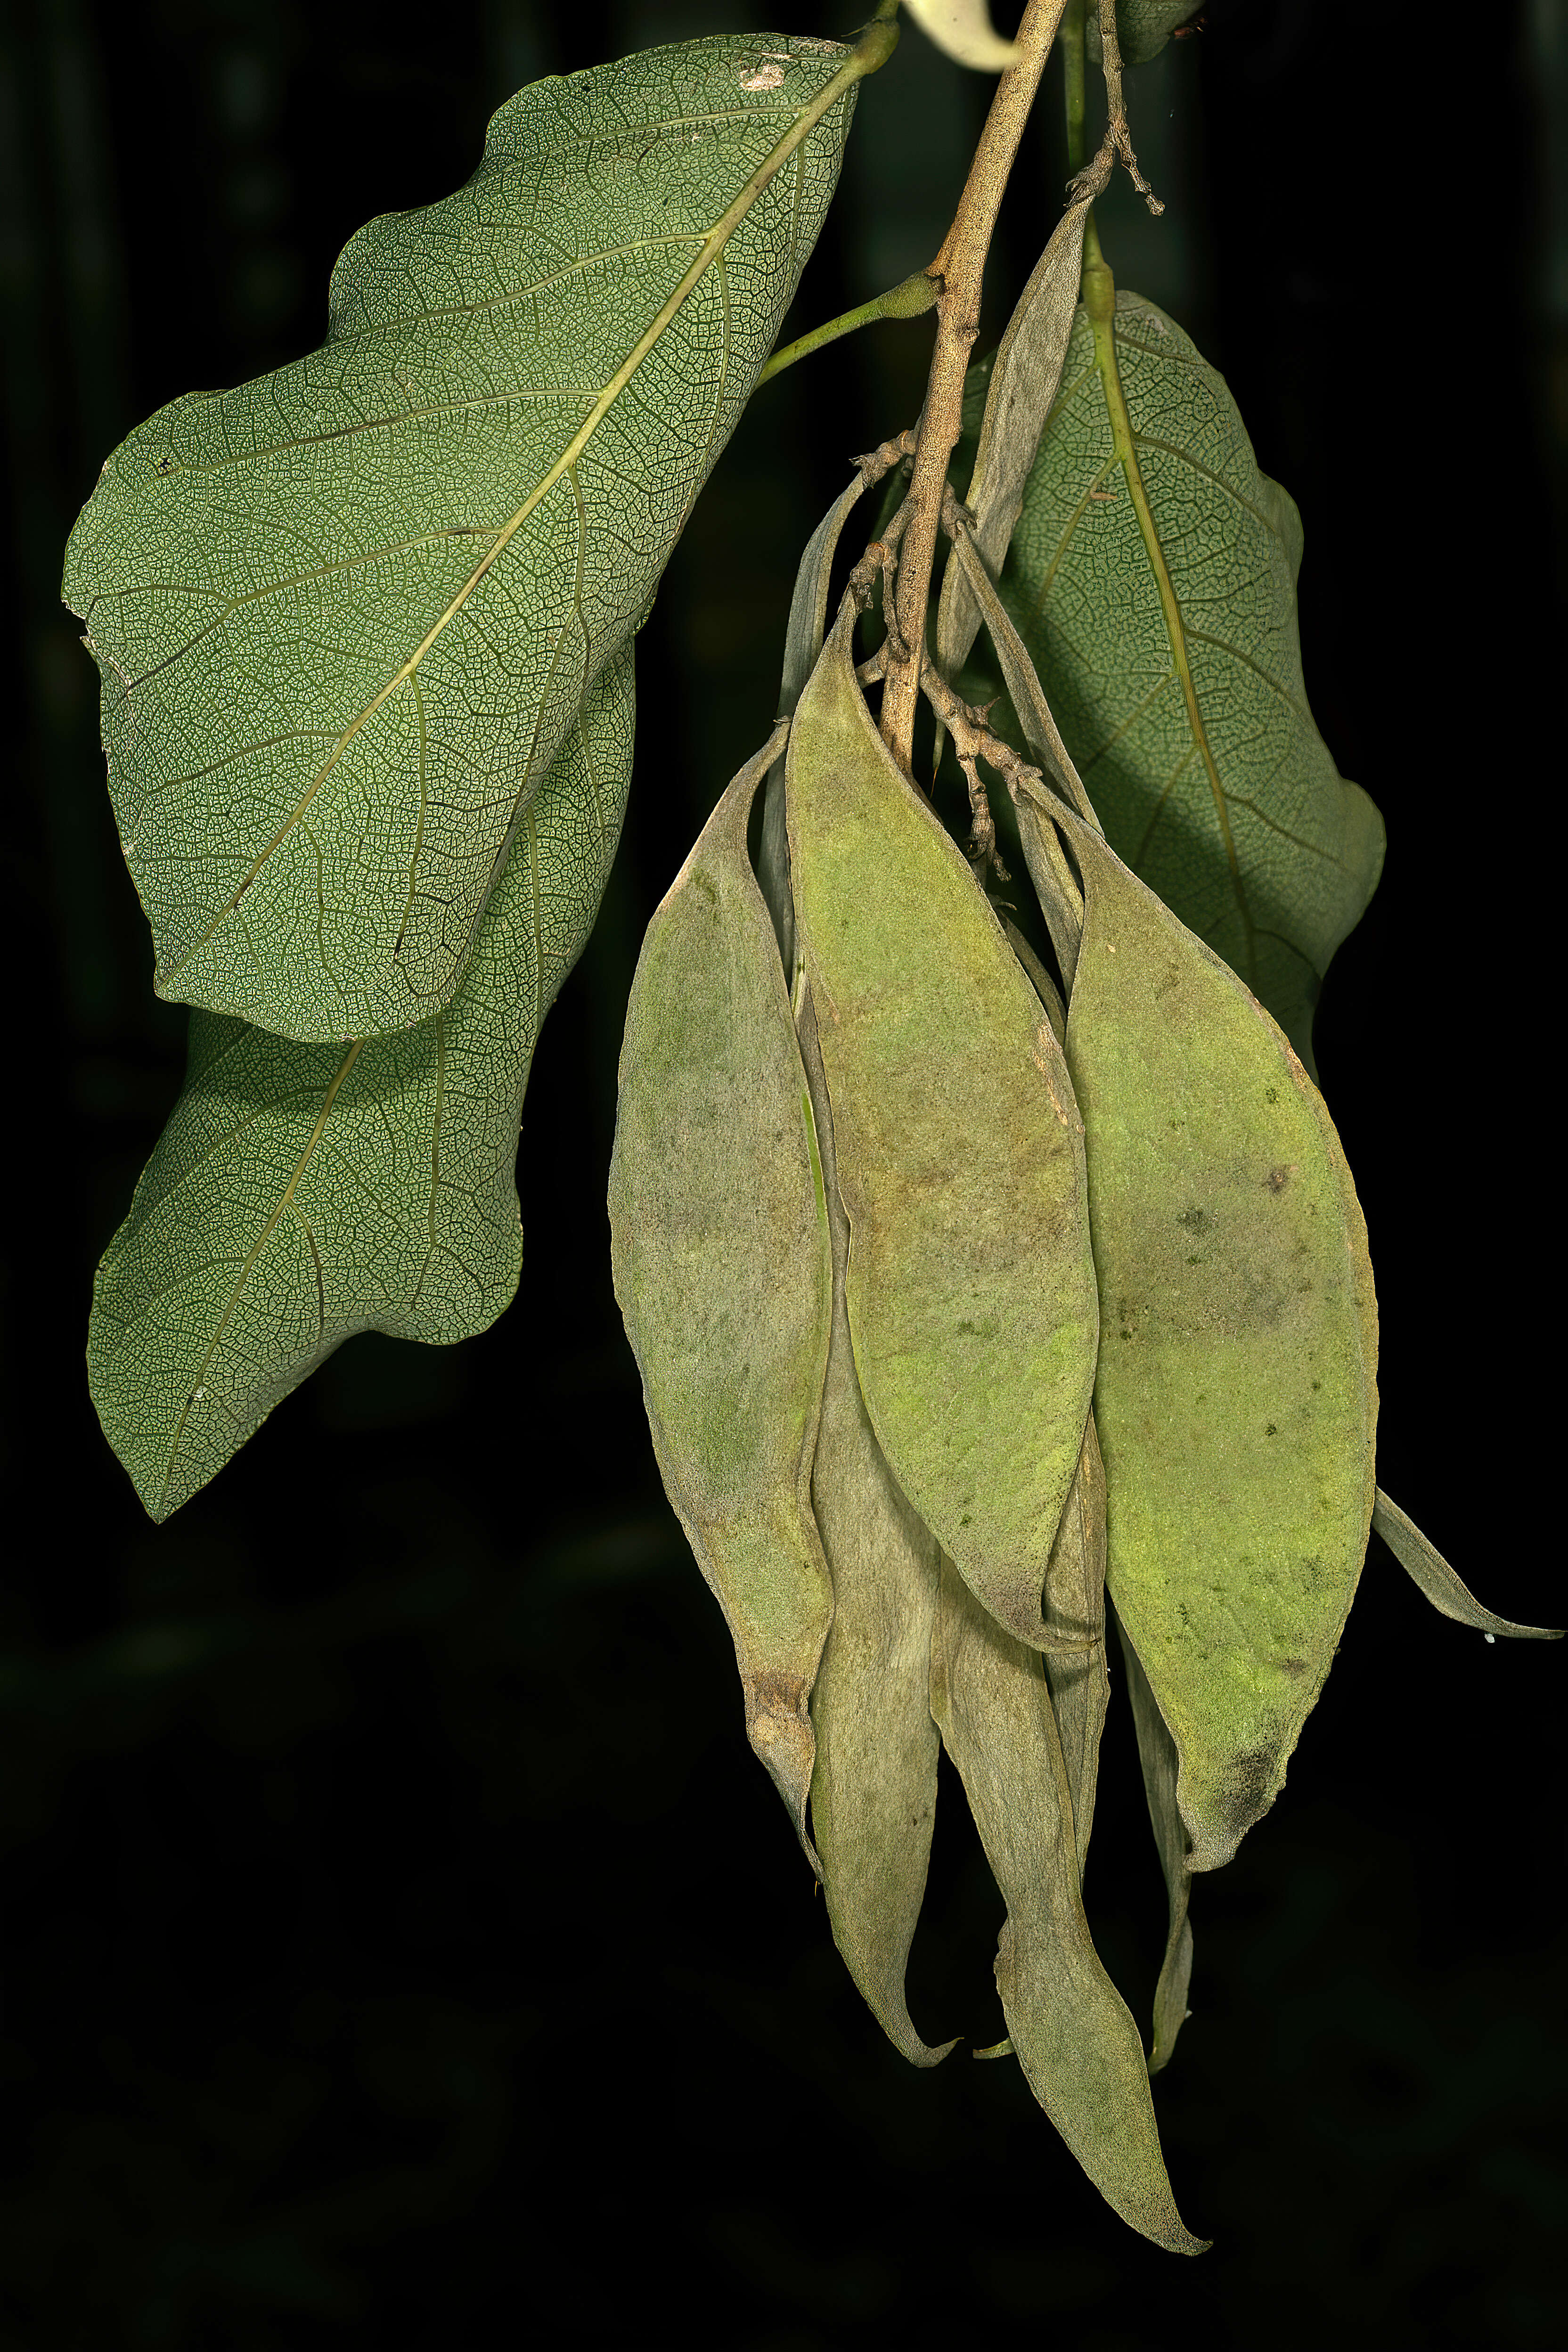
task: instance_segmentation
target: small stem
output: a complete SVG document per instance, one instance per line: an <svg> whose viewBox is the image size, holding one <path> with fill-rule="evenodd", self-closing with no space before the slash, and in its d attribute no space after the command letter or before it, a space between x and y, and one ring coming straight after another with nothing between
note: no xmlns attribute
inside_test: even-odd
<svg viewBox="0 0 1568 2352"><path fill-rule="evenodd" d="M973 859L982 870L994 864L1001 880L1010 879L995 851L994 826L984 786L977 775L975 761L982 761L1002 778L1016 794L1020 779L1026 779L1043 793L1047 789L1044 778L1005 742L993 734L988 725L989 707L968 706L942 677L928 654L921 662L921 684L928 700L952 738L955 755L967 781L973 827Z"/></svg>
<svg viewBox="0 0 1568 2352"><path fill-rule="evenodd" d="M757 379L760 386L790 366L859 327L885 319L910 319L922 314L938 303L942 284L928 272L921 270L883 293L816 327L773 353Z"/></svg>
<svg viewBox="0 0 1568 2352"><path fill-rule="evenodd" d="M1085 75L1085 0L1069 0L1059 35L1064 68L1068 165L1069 179L1076 177L1083 168L1085 153L1086 79Z"/></svg>
<svg viewBox="0 0 1568 2352"><path fill-rule="evenodd" d="M882 579L884 616L887 623L887 636L883 649L892 658L901 657L905 651L891 599L898 571L900 544L909 520L910 507L907 498L893 514L879 539L870 541L850 573L846 588L855 596L858 610L864 612L871 604L879 573ZM884 675L885 666L876 675Z"/></svg>
<svg viewBox="0 0 1568 2352"><path fill-rule="evenodd" d="M942 281L935 343L910 491L910 520L905 533L897 588L897 617L904 648L889 666L882 699L879 730L896 761L907 775L911 772L913 723L920 693L920 673L943 484L961 428L963 389L970 352L978 333L981 288L985 258L1007 179L1067 0L1029 0L1015 38L1019 61L1002 74L951 230L930 271Z"/></svg>
<svg viewBox="0 0 1568 2352"><path fill-rule="evenodd" d="M1121 84L1122 67L1115 18L1115 0L1099 0L1099 17L1104 77L1110 121L1108 136L1151 213L1157 216L1165 210L1139 168L1127 123Z"/></svg>

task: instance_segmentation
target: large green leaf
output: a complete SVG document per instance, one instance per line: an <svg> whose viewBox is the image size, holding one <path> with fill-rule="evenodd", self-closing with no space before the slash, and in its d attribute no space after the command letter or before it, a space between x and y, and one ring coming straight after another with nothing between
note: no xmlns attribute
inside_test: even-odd
<svg viewBox="0 0 1568 2352"><path fill-rule="evenodd" d="M858 79L891 47L892 27L873 27L853 53L830 41L729 37L671 47L524 89L494 116L475 178L443 203L374 220L351 241L334 270L323 350L233 392L184 395L131 435L110 458L72 535L63 588L103 673L102 730L123 849L155 936L158 992L308 1042L341 1041L417 1024L451 1000L508 845L595 676L644 616L674 542L767 357L835 186Z"/></svg>
<svg viewBox="0 0 1568 2352"><path fill-rule="evenodd" d="M1177 325L1140 296L1113 294L1107 271L1089 268L1084 278L1099 316L1079 308L1055 403L1030 472L1000 588L1111 845L1272 1012L1310 1068L1311 1016L1329 960L1368 904L1382 867L1384 826L1367 794L1341 778L1310 714L1302 677L1295 599L1303 534L1294 501L1259 469L1229 390ZM971 424L977 432L984 381L978 372L971 389Z"/></svg>
<svg viewBox="0 0 1568 2352"><path fill-rule="evenodd" d="M193 1013L187 1081L97 1277L88 1356L90 1389L105 1431L153 1518L160 1521L216 1474L277 1403L346 1338L365 1328L431 1342L451 1342L484 1328L508 1306L518 1282L522 1245L513 1169L524 1087L541 1022L590 933L619 835L631 765L634 714L632 646L606 666L522 820L459 990L448 1008L411 1032L325 1047L284 1040L226 1015Z"/></svg>

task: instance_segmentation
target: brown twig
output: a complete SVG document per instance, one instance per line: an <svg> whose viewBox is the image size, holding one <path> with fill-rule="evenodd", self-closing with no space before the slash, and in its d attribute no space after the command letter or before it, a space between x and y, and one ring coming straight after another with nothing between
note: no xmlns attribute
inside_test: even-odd
<svg viewBox="0 0 1568 2352"><path fill-rule="evenodd" d="M917 435L913 429L907 428L901 434L883 442L874 450L853 460L865 489L873 487L899 464L914 457L917 446Z"/></svg>
<svg viewBox="0 0 1568 2352"><path fill-rule="evenodd" d="M895 607L900 649L889 660L879 724L884 740L906 775L911 769L913 721L921 681L926 613L939 526L942 490L961 428L963 387L970 352L978 332L981 287L985 258L1007 179L1067 0L1029 0L1015 37L1019 60L1002 74L953 223L928 274L943 281L937 307L938 328L910 481L910 518L901 555Z"/></svg>
<svg viewBox="0 0 1568 2352"><path fill-rule="evenodd" d="M885 676L889 659L901 658L907 651L898 625L895 599L900 545L910 518L910 503L907 499L893 514L880 537L869 542L848 577L847 591L855 596L858 611L864 613L870 605L879 573L883 581L883 614L888 634L879 653L882 666L877 675Z"/></svg>
<svg viewBox="0 0 1568 2352"><path fill-rule="evenodd" d="M1126 118L1121 82L1122 68L1115 19L1115 0L1099 0L1099 17L1104 76L1110 121L1105 142L1089 169L1090 174L1098 168L1107 142L1114 148L1152 214L1159 216L1164 209L1138 166Z"/></svg>
<svg viewBox="0 0 1568 2352"><path fill-rule="evenodd" d="M1013 793L1023 778L1045 791L1047 780L988 728L990 706L969 706L942 678L928 654L921 662L921 689L952 740L955 753L968 786L973 825L973 860L980 869L991 864L1003 882L1011 878L995 848L994 821L975 762L982 761L1005 781Z"/></svg>
<svg viewBox="0 0 1568 2352"><path fill-rule="evenodd" d="M1011 746L993 733L988 723L992 705L970 706L943 680L928 653L921 664L921 689L952 736L959 757L978 757L1013 789L1017 779L1024 778L1058 798L1041 772L1024 760Z"/></svg>

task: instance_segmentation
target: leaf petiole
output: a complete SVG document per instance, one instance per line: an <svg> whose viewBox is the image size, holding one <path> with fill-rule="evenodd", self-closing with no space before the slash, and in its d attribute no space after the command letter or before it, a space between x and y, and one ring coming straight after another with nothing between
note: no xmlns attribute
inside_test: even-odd
<svg viewBox="0 0 1568 2352"><path fill-rule="evenodd" d="M934 307L942 292L942 281L927 269L915 273L888 290L822 324L774 352L760 373L759 387L796 362L854 331L884 319L911 319Z"/></svg>

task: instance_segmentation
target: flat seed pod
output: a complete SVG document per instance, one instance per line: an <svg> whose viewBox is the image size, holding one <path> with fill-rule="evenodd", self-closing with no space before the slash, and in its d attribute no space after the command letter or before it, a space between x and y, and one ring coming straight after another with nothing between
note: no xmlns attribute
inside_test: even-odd
<svg viewBox="0 0 1568 2352"><path fill-rule="evenodd" d="M1057 225L1009 320L1000 345L987 363L985 399L965 502L973 521L975 544L990 571L1000 573L1021 508L1026 484L1059 379L1079 302L1085 227L1090 200L1085 195L1071 204ZM942 676L951 677L969 654L983 615L963 566L953 563L944 572L938 609L935 652Z"/></svg>
<svg viewBox="0 0 1568 2352"><path fill-rule="evenodd" d="M1221 1865L1277 1795L1300 1730L1325 1680L1363 1560L1374 1493L1376 1309L1363 1222L1340 1143L1321 1097L1280 1031L1233 972L1122 865L1101 837L1058 803L1050 813L1068 837L1084 882L1085 926L1068 1012L1067 1055L1086 1127L1093 1242L1106 1321L1094 1402L1108 1484L1110 1591L1179 1754L1177 1794L1194 1871Z"/></svg>
<svg viewBox="0 0 1568 2352"><path fill-rule="evenodd" d="M1045 1653L1045 1671L1065 1757L1080 1877L1086 1862L1097 1790L1099 1752L1110 1694L1105 1654L1107 1528L1106 1483L1092 1412L1085 1424L1079 1463L1047 1565L1044 1611L1050 1632L1065 1642L1089 1643L1079 1651L1053 1646Z"/></svg>
<svg viewBox="0 0 1568 2352"><path fill-rule="evenodd" d="M1099 1749L1110 1696L1105 1654L1106 1496L1103 1469L1092 1411L1086 1424L1079 1465L1047 1563L1044 1609L1049 1627L1063 1634L1088 1635L1097 1646L1080 1654L1052 1648L1046 1653L1046 1674L1062 1741L1073 1808L1079 1876L1086 1862L1097 1787ZM1042 1005L1058 1043L1065 1037L1066 1011L1058 990L1023 934L1005 918L1004 930Z"/></svg>
<svg viewBox="0 0 1568 2352"><path fill-rule="evenodd" d="M872 1430L857 1380L843 1294L849 1232L837 1188L832 1137L811 998L806 991L798 1024L803 1058L816 1113L833 1253L833 1322L812 1481L814 1512L831 1572L835 1614L809 1704L816 1744L811 1798L812 1828L834 1939L863 1996L897 2048L916 2065L935 2065L954 2045L925 2045L908 2015L904 1992L906 1965L925 1888L936 1801L940 1739L928 1706L929 1662L940 1576L941 1549L899 1488Z"/></svg>
<svg viewBox="0 0 1568 2352"><path fill-rule="evenodd" d="M1044 1647L1041 1595L1047 1559L1077 1465L1093 1381L1099 1323L1080 1128L1061 1050L963 856L883 747L852 670L853 605L847 600L795 712L785 770L788 834L798 941L816 1011L850 1242L846 1296L857 1369L871 1423L900 1485L986 1608L1022 1640Z"/></svg>
<svg viewBox="0 0 1568 2352"><path fill-rule="evenodd" d="M816 1134L773 930L746 855L746 825L753 796L783 737L778 733L731 784L648 927L628 1003L609 1193L614 1285L643 1381L649 1427L666 1488L730 1627L743 1685L748 1738L777 1784L817 1874L804 1821L815 1752L807 1702L832 1614L831 1585L810 1509L810 1475L827 1352L831 1304L831 1255Z"/></svg>
<svg viewBox="0 0 1568 2352"><path fill-rule="evenodd" d="M1177 1803L1178 1753L1125 1628L1120 1628L1123 1658L1141 1758L1148 1809L1168 1893L1169 1918L1167 1943L1155 1993L1153 2046L1148 2062L1151 2074L1168 2063L1181 2026L1184 2022L1193 1958L1193 1937L1189 1916L1191 1874L1187 1864L1187 1840Z"/></svg>
<svg viewBox="0 0 1568 2352"><path fill-rule="evenodd" d="M478 172L451 197L370 221L349 243L332 272L325 347L251 383L172 402L114 450L70 538L63 589L102 673L101 726L123 851L154 936L158 992L318 1044L404 1028L443 1010L458 983L508 846L594 678L642 624L665 564L773 347L836 185L859 79L887 58L898 37L883 25L848 49L823 40L736 35L668 46L524 88L492 117Z"/></svg>
<svg viewBox="0 0 1568 2352"><path fill-rule="evenodd" d="M1436 1610L1458 1622L1483 1633L1489 1638L1563 1639L1562 1630L1524 1625L1498 1616L1477 1601L1449 1564L1404 1511L1379 1488L1371 1524Z"/></svg>
<svg viewBox="0 0 1568 2352"><path fill-rule="evenodd" d="M826 513L803 552L797 572L788 623L777 718L792 718L822 648L832 563L845 521L865 490L858 472ZM781 751L768 777L757 866L759 882L773 919L792 997L796 975L794 910L790 887L788 846L784 803L784 754Z"/></svg>
<svg viewBox="0 0 1568 2352"><path fill-rule="evenodd" d="M1194 2254L1206 2249L1180 2221L1163 2160L1143 2053L1133 2021L1098 1960L1083 1911L1065 1761L1039 1659L979 1608L960 1579L945 1565L931 1661L931 1709L963 1782L985 1853L1007 1907L996 1958L996 1979L1011 2040L1032 2091L1091 2180L1124 2221L1166 2250Z"/></svg>

